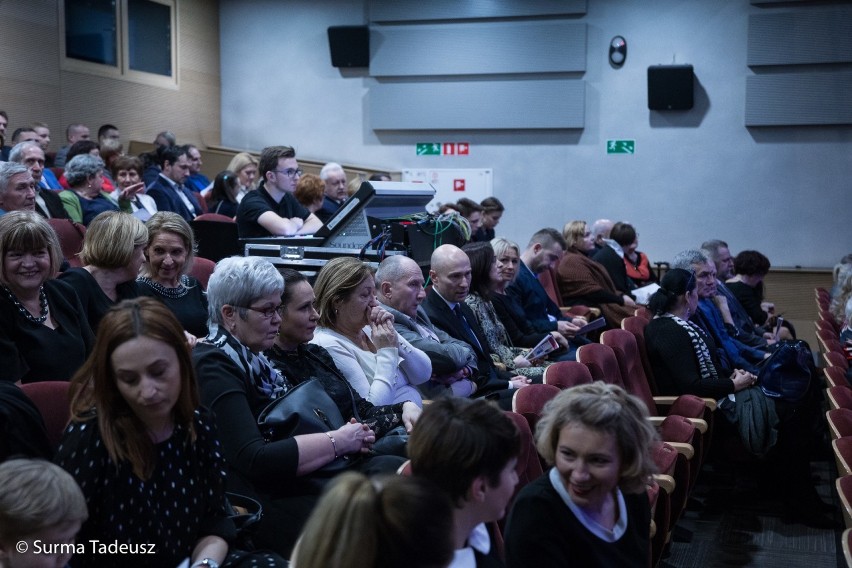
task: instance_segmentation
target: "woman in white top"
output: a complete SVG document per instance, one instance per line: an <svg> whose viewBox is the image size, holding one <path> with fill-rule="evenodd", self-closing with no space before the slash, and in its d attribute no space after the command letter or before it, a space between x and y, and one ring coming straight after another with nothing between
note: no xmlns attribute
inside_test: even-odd
<svg viewBox="0 0 852 568"><path fill-rule="evenodd" d="M319 273L314 288L320 315L319 324L312 342L324 347L334 359L336 365L359 394L375 406L410 401L421 407L422 399L415 386L428 381L432 374L431 363L427 355L396 334L393 324L393 316L380 307L375 297L375 285L372 270L367 264L350 257L337 257L328 262Z"/></svg>

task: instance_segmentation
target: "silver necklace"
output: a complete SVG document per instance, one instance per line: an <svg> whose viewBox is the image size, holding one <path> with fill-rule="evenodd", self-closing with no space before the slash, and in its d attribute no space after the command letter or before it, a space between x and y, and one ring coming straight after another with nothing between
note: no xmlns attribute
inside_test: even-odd
<svg viewBox="0 0 852 568"><path fill-rule="evenodd" d="M3 285L3 288L9 298L25 318L30 321L37 324L43 324L46 320L48 316L48 301L43 286L39 287L40 316L37 317L32 315L30 311L25 307L11 290L7 286Z"/></svg>

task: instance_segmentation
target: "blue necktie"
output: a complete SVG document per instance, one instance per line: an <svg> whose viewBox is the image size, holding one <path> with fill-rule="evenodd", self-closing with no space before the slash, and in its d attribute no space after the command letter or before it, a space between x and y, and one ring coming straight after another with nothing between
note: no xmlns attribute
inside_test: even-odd
<svg viewBox="0 0 852 568"><path fill-rule="evenodd" d="M460 304L457 303L453 309L454 313L460 321L472 344L477 346L483 352L482 346L479 341L476 335L473 331L467 320L462 312Z"/></svg>

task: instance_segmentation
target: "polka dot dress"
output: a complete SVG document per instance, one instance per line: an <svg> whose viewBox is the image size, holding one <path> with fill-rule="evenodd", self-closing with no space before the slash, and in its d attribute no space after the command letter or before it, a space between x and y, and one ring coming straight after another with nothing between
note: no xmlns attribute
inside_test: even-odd
<svg viewBox="0 0 852 568"><path fill-rule="evenodd" d="M113 463L104 447L96 420L71 424L66 430L56 458L58 464L73 475L83 490L89 509L89 518L80 531L76 542L85 545L85 553L75 555L70 566L176 566L191 554L196 543L204 535L216 535L231 541L234 535L234 527L228 516L224 494L224 462L212 419L207 411L196 411L194 421L197 439L194 443L189 442L186 427L177 427L170 438L155 446L157 464L150 479L142 480L134 474L129 462ZM108 546L125 544L127 553L118 555Z"/></svg>

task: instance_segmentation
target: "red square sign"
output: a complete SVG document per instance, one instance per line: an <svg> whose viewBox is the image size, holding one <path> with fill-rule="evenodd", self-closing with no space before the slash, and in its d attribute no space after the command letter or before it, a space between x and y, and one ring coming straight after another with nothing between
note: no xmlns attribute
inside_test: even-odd
<svg viewBox="0 0 852 568"><path fill-rule="evenodd" d="M454 143L443 143L443 155L455 155L456 153L456 144Z"/></svg>
<svg viewBox="0 0 852 568"><path fill-rule="evenodd" d="M459 142L461 143L457 143L457 151L458 155L469 155L469 143Z"/></svg>
<svg viewBox="0 0 852 568"><path fill-rule="evenodd" d="M454 179L453 184L453 190L457 192L461 192L465 191L465 180L463 179Z"/></svg>

